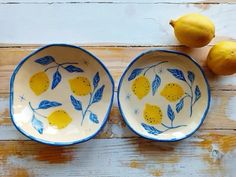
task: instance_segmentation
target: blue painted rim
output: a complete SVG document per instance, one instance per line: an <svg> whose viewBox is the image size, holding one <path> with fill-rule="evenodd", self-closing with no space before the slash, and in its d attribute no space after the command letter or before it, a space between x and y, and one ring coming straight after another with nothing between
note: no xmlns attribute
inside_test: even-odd
<svg viewBox="0 0 236 177"><path fill-rule="evenodd" d="M42 47L35 51L30 54L21 61L18 64L15 68L11 77L10 82L10 114L12 122L16 128L17 130L30 139L40 143L49 145L58 146L66 146L81 143L85 142L95 137L104 127L108 119L111 108L113 103L114 93L114 82L112 77L110 73L106 67L97 57L86 50L80 47L72 45L66 44L51 44ZM14 95L13 94L14 92L13 87L16 74L17 74L21 67L24 63L26 61L31 57L37 53L47 48L51 47L55 47L58 46L74 48L78 49L84 52L94 58L103 68L107 74L111 82L112 86L112 93L109 106L107 112L103 121L101 124L100 128L93 134L83 139L77 140L79 141L67 142L57 142L49 141L32 136L22 129L16 125L15 121L14 120L13 107L12 109L13 103L13 99Z"/></svg>
<svg viewBox="0 0 236 177"><path fill-rule="evenodd" d="M118 87L118 91L117 95L118 105L120 112L123 118L123 119L131 131L135 133L137 135L142 137L146 139L152 140L160 142L174 142L182 140L187 138L194 134L200 127L204 121L209 110L211 100L211 96L209 84L205 75L204 72L200 66L193 58L186 54L181 52L170 50L153 49L151 50L145 51L143 52L133 59L133 60L127 67L123 73L120 79ZM127 72L132 65L143 56L153 52L159 52L170 53L184 56L185 57L190 60L198 67L202 74L204 78L208 92L208 103L202 118L201 119L198 126L190 133L185 135L185 136L180 138L164 139L160 139L151 137L141 134L134 129L129 123L125 115L122 110L121 106L120 97L119 98L120 92L120 88L121 90L123 80Z"/></svg>

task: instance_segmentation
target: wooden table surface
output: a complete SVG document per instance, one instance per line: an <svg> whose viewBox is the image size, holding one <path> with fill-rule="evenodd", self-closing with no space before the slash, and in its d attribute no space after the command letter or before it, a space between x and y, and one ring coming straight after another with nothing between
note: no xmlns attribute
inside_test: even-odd
<svg viewBox="0 0 236 177"><path fill-rule="evenodd" d="M177 176L206 177L235 177L236 172L236 75L219 77L212 74L205 65L207 53L215 42L225 39L236 40L236 0L208 0L204 1L188 0L100 0L93 1L89 0L10 0L0 0L0 142L0 176L48 176L115 177L139 177L158 176L173 177ZM129 130L123 121L119 112L116 99L115 99L108 123L96 138L81 144L65 147L55 147L39 144L28 139L19 133L11 122L9 114L9 80L14 67L20 60L43 44L56 43L74 44L82 46L100 58L110 70L117 86L118 80L125 68L132 59L141 52L152 48L171 49L184 52L195 58L204 69L210 84L212 95L212 101L210 110L204 123L194 135L187 139L172 143L163 143L150 141L136 136ZM180 45L174 37L172 28L168 24L170 19L189 12L199 12L208 16L213 20L216 26L216 37L207 47L196 49L189 49Z"/></svg>

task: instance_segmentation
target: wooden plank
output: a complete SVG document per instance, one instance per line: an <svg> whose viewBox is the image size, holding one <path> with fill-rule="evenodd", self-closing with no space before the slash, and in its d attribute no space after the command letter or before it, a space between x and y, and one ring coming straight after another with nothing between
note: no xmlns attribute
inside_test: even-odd
<svg viewBox="0 0 236 177"><path fill-rule="evenodd" d="M101 3L49 3L47 4L0 4L0 23L3 24L0 29L0 42L3 43L41 44L57 42L75 43L88 44L88 43L107 44L115 43L118 45L179 45L174 36L173 31L169 24L170 19L175 18L183 14L191 12L199 12L208 16L213 20L216 26L216 39L211 43L224 39L236 39L236 32L234 29L236 18L235 14L236 8L236 4L208 4L204 5L194 4L175 4L171 3L159 4L151 4Z"/></svg>
<svg viewBox="0 0 236 177"><path fill-rule="evenodd" d="M151 49L151 47L83 47L100 58L108 68L112 75L117 87L119 79L122 73L127 66L133 59L135 57L142 52ZM198 61L201 66L203 67L210 84L211 90L236 90L236 75L220 77L221 76L216 76L209 71L205 64L206 59L208 51L209 51L210 47L203 47L205 48L191 50L187 48L183 47L158 47L158 49L177 50L188 54ZM9 83L10 77L15 66L21 59L25 57L36 48L34 47L25 47L21 48L0 48L0 80L1 82L0 93L9 93Z"/></svg>
<svg viewBox="0 0 236 177"><path fill-rule="evenodd" d="M217 77L210 73L205 66L205 60L209 47L207 47L200 49L192 50L182 47L160 47L160 49L167 49L178 50L189 54L198 60L199 63L204 67L212 89L213 99L211 112L209 114L205 124L203 125L202 129L234 129L236 124L235 121L235 113L234 108L236 105L236 93L235 91L236 75L225 77ZM9 118L8 102L9 84L9 79L13 69L20 60L35 49L35 46L32 47L28 46L26 47L18 47L14 48L10 47L0 48L0 77L1 83L0 94L1 92L0 101L0 119L1 129L4 130L5 134L0 135L0 138L5 140L10 139L26 139L18 133L12 125ZM116 82L116 86L122 72L131 60L139 53L150 48L144 47L84 47L99 57L107 65L113 76ZM110 121L103 132L101 132L98 138L125 137L132 137L135 135L126 128L124 123L121 118L118 110L117 103L114 103L110 118ZM4 96L3 93L7 93Z"/></svg>
<svg viewBox="0 0 236 177"><path fill-rule="evenodd" d="M85 143L78 145L63 147L55 147L43 145L30 141L0 141L0 176L22 176L23 173L26 176L63 176L92 177L96 176L103 177L128 177L147 177L156 176L171 177L184 176L203 177L216 176L233 177L236 172L235 166L236 160L236 135L234 130L228 131L206 131L197 133L194 137L189 138L180 142L172 143L161 143L145 140L141 138L123 139L95 139Z"/></svg>
<svg viewBox="0 0 236 177"><path fill-rule="evenodd" d="M167 27L169 18L190 11L199 11L216 19L218 37L212 44L219 40L230 37L236 39L232 24L235 20L234 13L236 9L235 0L218 2L218 0L212 0L201 2L197 1L151 0L146 1L132 0L116 0L88 1L83 4L83 0L72 2L65 0L38 0L34 2L27 0L14 0L10 2L0 0L0 23L4 24L1 31L0 42L4 42L2 39L18 44L14 46L0 46L0 169L0 176L78 176L110 176L114 177L121 176L127 177L140 176L188 176L199 177L217 176L234 177L236 173L235 165L236 161L236 119L235 115L236 97L236 75L225 77L216 77L205 67L205 59L209 47L193 50L182 47L174 40L172 30ZM114 47L85 47L90 51L98 56L108 67L117 83L121 74L129 62L139 53L150 47L115 47L115 45L150 45L158 46L162 49L173 49L183 51L195 57L203 67L210 82L213 98L210 112L202 128L193 136L185 140L174 143L159 143L138 138L132 132L128 130L121 118L115 101L107 126L95 139L79 145L64 147L55 147L43 145L28 140L15 129L10 121L8 108L9 102L9 80L11 72L20 59L36 48L32 46L18 47L22 41L36 43L47 43L56 42L79 43L87 46L100 44ZM156 16L162 16L167 13L168 20L164 19L154 25ZM66 22L71 15L77 15L69 23ZM47 16L50 22L46 23L46 28L42 25ZM142 18L150 15L149 23ZM119 17L113 15L113 13L121 15ZM99 18L95 21L93 20L95 16ZM177 47L163 47L170 45ZM42 36L37 32L41 30ZM8 29L13 29L11 34ZM36 30L32 32L27 29ZM154 18L154 23L150 22ZM91 10L95 13L90 14ZM53 34L56 29L57 33Z"/></svg>
<svg viewBox="0 0 236 177"><path fill-rule="evenodd" d="M212 102L210 111L204 123L200 129L204 130L215 129L235 129L236 125L236 114L235 110L236 104L236 91L212 91ZM115 99L110 115L108 123L105 127L99 134L96 138L123 138L136 137L136 135L129 130L123 121L119 111L116 99ZM25 140L26 138L17 131L10 120L9 109L8 95L2 95L0 98L0 130L5 133L0 133L0 140Z"/></svg>

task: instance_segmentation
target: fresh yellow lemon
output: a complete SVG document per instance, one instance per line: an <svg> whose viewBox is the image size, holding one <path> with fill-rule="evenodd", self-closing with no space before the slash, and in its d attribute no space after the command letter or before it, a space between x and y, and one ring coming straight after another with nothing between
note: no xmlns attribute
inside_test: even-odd
<svg viewBox="0 0 236 177"><path fill-rule="evenodd" d="M162 120L162 112L160 108L161 107L155 106L157 105L145 104L145 108L143 114L143 116L146 122L152 125L160 124Z"/></svg>
<svg viewBox="0 0 236 177"><path fill-rule="evenodd" d="M179 84L175 83L168 83L168 85L167 83L163 89L160 94L164 97L171 102L174 102L178 100L183 96L184 92L182 88Z"/></svg>
<svg viewBox="0 0 236 177"><path fill-rule="evenodd" d="M135 95L140 99L141 99L147 95L150 91L150 83L147 77L143 76L140 76L138 77L133 81L132 86L132 90Z"/></svg>
<svg viewBox="0 0 236 177"><path fill-rule="evenodd" d="M222 41L213 46L209 52L207 59L207 64L211 71L219 75L230 75L236 73L236 42L230 41Z"/></svg>
<svg viewBox="0 0 236 177"><path fill-rule="evenodd" d="M214 38L215 34L215 28L213 22L207 17L200 14L194 13L190 13L192 14L187 14L181 17L177 20L176 21L172 20L171 19L170 24L174 29L175 35L178 40L183 44L189 47L202 47L206 45Z"/></svg>
<svg viewBox="0 0 236 177"><path fill-rule="evenodd" d="M39 96L40 95L44 92L49 88L49 79L46 73L42 71L43 72L39 72L35 74L31 77L29 81L29 85L32 90L35 94L35 95Z"/></svg>
<svg viewBox="0 0 236 177"><path fill-rule="evenodd" d="M76 77L76 78L69 80L70 86L71 89L74 94L78 96L84 96L88 95L91 91L91 85L89 80L87 79L89 78L83 77Z"/></svg>
<svg viewBox="0 0 236 177"><path fill-rule="evenodd" d="M50 114L48 117L49 124L58 128L59 129L65 128L65 127L69 125L69 124L72 120L72 119L65 111L61 109L62 110L57 110Z"/></svg>

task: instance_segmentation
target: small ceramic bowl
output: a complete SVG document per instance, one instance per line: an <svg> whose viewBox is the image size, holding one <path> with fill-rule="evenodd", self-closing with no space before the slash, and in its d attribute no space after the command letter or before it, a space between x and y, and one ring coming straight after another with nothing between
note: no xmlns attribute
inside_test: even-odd
<svg viewBox="0 0 236 177"><path fill-rule="evenodd" d="M201 68L192 58L185 54L173 51L157 50L152 50L142 54L135 58L127 68L121 77L118 89L118 102L120 111L125 121L132 131L145 138L160 141L177 141L188 137L194 133L202 124L208 111L210 103L210 92L207 80Z"/></svg>
<svg viewBox="0 0 236 177"><path fill-rule="evenodd" d="M14 71L10 83L10 113L15 127L22 133L33 140L43 143L53 145L69 145L86 141L94 137L102 128L106 123L113 101L114 85L112 77L100 60L85 50L76 46L60 44L46 46L31 54L20 62Z"/></svg>

